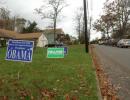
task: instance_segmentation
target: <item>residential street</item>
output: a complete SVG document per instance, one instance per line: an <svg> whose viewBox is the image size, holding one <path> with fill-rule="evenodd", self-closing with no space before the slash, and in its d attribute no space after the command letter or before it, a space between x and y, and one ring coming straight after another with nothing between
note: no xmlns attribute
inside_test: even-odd
<svg viewBox="0 0 130 100"><path fill-rule="evenodd" d="M95 45L95 50L97 54L98 58L99 56L99 61L101 61L101 64L105 72L106 73L107 73L113 85L114 85L119 88L118 94L120 98L120 100L130 100L130 48L120 48L108 46L99 45Z"/></svg>

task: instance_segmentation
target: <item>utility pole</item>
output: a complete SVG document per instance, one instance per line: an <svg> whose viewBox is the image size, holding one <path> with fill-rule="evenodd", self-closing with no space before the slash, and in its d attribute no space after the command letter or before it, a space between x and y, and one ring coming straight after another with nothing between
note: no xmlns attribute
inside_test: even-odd
<svg viewBox="0 0 130 100"><path fill-rule="evenodd" d="M85 32L85 49L87 54L89 51L89 45L88 32L88 21L87 14L88 6L87 8L88 4L87 5L86 7L86 1L87 0L83 0L84 5L83 3L84 6L84 18ZM88 3L88 0L87 2Z"/></svg>

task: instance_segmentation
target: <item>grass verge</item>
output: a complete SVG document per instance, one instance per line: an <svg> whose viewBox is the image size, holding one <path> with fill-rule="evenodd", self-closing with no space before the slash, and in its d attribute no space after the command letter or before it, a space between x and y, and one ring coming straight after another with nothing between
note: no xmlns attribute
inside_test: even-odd
<svg viewBox="0 0 130 100"><path fill-rule="evenodd" d="M98 100L97 91L96 80L94 72L95 71L92 66L92 61L90 55L85 53L84 51L84 47L83 45L79 45L77 46L73 46L69 47L69 52L65 57L64 59L50 59L46 58L46 56L47 50L43 48L37 48L34 52L33 58L33 62L31 63L15 62L10 61L6 61L5 58L6 48L4 48L0 49L0 99L1 100L1 98L6 98L6 100L42 100L93 100Z"/></svg>

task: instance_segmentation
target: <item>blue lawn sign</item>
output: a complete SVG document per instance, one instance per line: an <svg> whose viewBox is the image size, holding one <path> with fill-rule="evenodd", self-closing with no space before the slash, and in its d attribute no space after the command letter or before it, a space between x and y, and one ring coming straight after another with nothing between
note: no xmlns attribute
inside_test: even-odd
<svg viewBox="0 0 130 100"><path fill-rule="evenodd" d="M64 54L67 54L68 52L68 48L66 47L64 47Z"/></svg>
<svg viewBox="0 0 130 100"><path fill-rule="evenodd" d="M10 40L9 39L8 44L6 55L6 60L16 61L27 62L32 62L33 49L34 45L34 41L30 41L20 40Z"/></svg>

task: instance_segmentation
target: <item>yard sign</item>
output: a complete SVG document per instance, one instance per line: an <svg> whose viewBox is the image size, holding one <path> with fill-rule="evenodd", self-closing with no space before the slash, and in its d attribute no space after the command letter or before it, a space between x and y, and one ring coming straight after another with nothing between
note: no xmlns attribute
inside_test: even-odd
<svg viewBox="0 0 130 100"><path fill-rule="evenodd" d="M8 44L6 55L6 60L18 61L27 62L32 62L33 49L34 45L34 41L30 41L20 40L10 40L9 39Z"/></svg>
<svg viewBox="0 0 130 100"><path fill-rule="evenodd" d="M67 54L68 52L68 48L66 47L64 47L64 54Z"/></svg>
<svg viewBox="0 0 130 100"><path fill-rule="evenodd" d="M47 58L64 58L64 48L48 48L47 53Z"/></svg>

